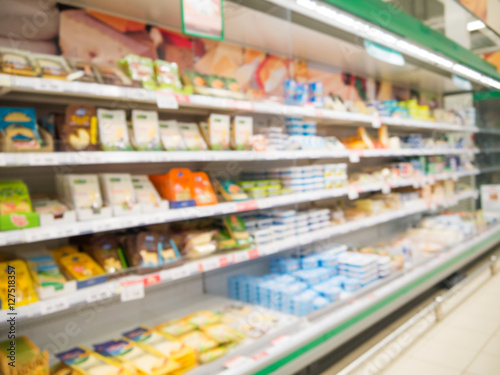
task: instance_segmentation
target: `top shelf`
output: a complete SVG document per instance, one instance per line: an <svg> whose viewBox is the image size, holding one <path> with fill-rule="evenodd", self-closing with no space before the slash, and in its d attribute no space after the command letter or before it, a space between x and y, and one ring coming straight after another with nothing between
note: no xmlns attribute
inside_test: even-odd
<svg viewBox="0 0 500 375"><path fill-rule="evenodd" d="M0 74L0 98L10 100L16 100L40 103L68 104L73 102L94 104L104 107L108 106L130 108L132 103L141 105L142 109L155 109L161 112L169 112L197 114L207 114L214 110L227 113L268 114L284 116L296 116L318 120L330 125L370 125L374 127L379 127L381 123L395 128L418 129L433 131L466 132L473 133L478 131L478 127L470 127L453 124L404 118L386 117L316 108L311 106L294 106L268 102L255 102L198 95L183 95L145 90L141 88L133 88L93 83L75 82Z"/></svg>

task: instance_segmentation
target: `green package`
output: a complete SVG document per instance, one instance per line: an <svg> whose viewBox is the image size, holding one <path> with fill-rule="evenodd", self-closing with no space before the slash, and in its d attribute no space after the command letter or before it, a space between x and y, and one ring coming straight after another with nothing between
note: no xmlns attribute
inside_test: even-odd
<svg viewBox="0 0 500 375"><path fill-rule="evenodd" d="M154 71L153 60L149 58L131 54L120 60L118 64L127 74L132 80L141 82L144 88L153 90L157 88Z"/></svg>

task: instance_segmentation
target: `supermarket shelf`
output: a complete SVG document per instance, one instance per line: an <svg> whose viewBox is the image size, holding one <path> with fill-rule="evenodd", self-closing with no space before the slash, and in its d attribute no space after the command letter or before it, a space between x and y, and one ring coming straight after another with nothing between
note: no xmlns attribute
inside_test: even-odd
<svg viewBox="0 0 500 375"><path fill-rule="evenodd" d="M281 340L280 345L273 345L273 341L260 348L258 352L247 353L248 360L240 366L220 372L221 375L236 375L263 374L284 375L293 373L320 358L340 346L361 331L365 329L407 302L429 287L493 247L500 241L500 224L496 224L481 234L437 255L433 259L405 272L400 276L374 290L359 297L351 299L348 304L343 304L336 309L316 319L311 319L307 329L300 329Z"/></svg>
<svg viewBox="0 0 500 375"><path fill-rule="evenodd" d="M182 95L157 92L142 89L99 84L95 83L72 82L31 77L12 76L0 74L0 94L6 98L34 102L66 103L77 100L94 101L99 105L105 106L111 103L115 106L126 105L131 102L140 103L146 106L154 107L160 111L177 111L216 110L228 112L236 112L257 113L290 116L298 116L328 121L326 123L339 124L370 124L378 128L381 123L397 127L447 131L470 132L476 132L477 128L437 122L417 120L402 118L382 117L348 112L343 112L317 108L310 106L293 106L274 103L245 101L197 95Z"/></svg>
<svg viewBox="0 0 500 375"><path fill-rule="evenodd" d="M222 268L231 265L255 259L324 240L340 235L381 224L430 210L437 209L439 205L429 205L422 201L417 201L409 207L393 211L340 225L336 225L300 236L293 236L285 240L258 247L253 249L241 251L235 251L208 257L201 260L189 262L177 267L142 276L130 276L110 281L99 280L99 285L89 286L84 281L80 289L76 282L71 288L72 293L17 308L17 321L48 315L87 303L118 297L121 292L121 286L123 282L142 280L143 284L147 287L163 284ZM458 193L454 198L443 203L440 207L450 207L462 200L477 197L477 190ZM7 322L8 311L2 310L0 314L0 327Z"/></svg>
<svg viewBox="0 0 500 375"><path fill-rule="evenodd" d="M351 199L357 199L360 194L378 191L388 194L394 188L412 186L416 188L425 184L432 184L436 181L450 179L457 180L461 177L476 175L478 170L459 172L452 172L431 176L425 176L418 179L405 179L393 184L376 184L367 186L320 190L312 192L298 193L238 202L226 202L211 206L193 207L181 209L172 209L163 212L123 216L91 221L62 224L55 226L50 226L0 232L0 246L13 245L23 243L30 243L68 237L109 231L155 224L222 215L259 209L264 209L338 197L347 196Z"/></svg>
<svg viewBox="0 0 500 375"><path fill-rule="evenodd" d="M500 135L500 129L488 128L484 128L478 127L477 132L481 134L485 134Z"/></svg>
<svg viewBox="0 0 500 375"><path fill-rule="evenodd" d="M489 148L480 148L478 152L479 153L500 153L500 147L493 147Z"/></svg>
<svg viewBox="0 0 500 375"><path fill-rule="evenodd" d="M5 167L73 165L144 163L180 162L242 161L288 160L307 159L349 158L351 161L360 158L417 156L428 155L458 155L479 153L478 149L442 149L411 149L389 150L382 149L372 150L326 150L280 151L266 151L262 152L252 151L150 151L114 152L110 151L80 152L23 153L0 153L0 167Z"/></svg>
<svg viewBox="0 0 500 375"><path fill-rule="evenodd" d="M481 174L488 173L496 172L500 171L500 166L496 165L498 166L494 166L484 167L480 168L480 172Z"/></svg>

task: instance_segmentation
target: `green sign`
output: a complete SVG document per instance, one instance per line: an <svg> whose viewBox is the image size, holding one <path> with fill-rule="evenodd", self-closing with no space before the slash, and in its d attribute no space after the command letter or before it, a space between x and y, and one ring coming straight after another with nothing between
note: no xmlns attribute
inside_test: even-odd
<svg viewBox="0 0 500 375"><path fill-rule="evenodd" d="M185 34L218 40L224 40L224 23L223 0L181 0L181 7L182 29Z"/></svg>

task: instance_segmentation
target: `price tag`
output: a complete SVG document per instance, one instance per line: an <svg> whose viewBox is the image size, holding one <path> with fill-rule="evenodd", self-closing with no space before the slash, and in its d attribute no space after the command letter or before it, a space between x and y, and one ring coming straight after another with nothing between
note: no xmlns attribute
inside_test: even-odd
<svg viewBox="0 0 500 375"><path fill-rule="evenodd" d="M274 346L279 346L287 343L290 342L291 338L290 336L286 335L282 335L269 342Z"/></svg>
<svg viewBox="0 0 500 375"><path fill-rule="evenodd" d="M59 298L55 299L52 299L45 301L41 303L40 310L42 315L46 315L54 313L65 310L69 308L69 302L67 298Z"/></svg>
<svg viewBox="0 0 500 375"><path fill-rule="evenodd" d="M157 284L161 282L161 277L159 273L155 273L157 274L148 275L143 278L143 282L146 287L151 286Z"/></svg>
<svg viewBox="0 0 500 375"><path fill-rule="evenodd" d="M46 239L47 239L46 231L42 228L29 228L31 229L26 229L24 233L25 242L29 243L33 242L42 241Z"/></svg>
<svg viewBox="0 0 500 375"><path fill-rule="evenodd" d="M250 249L252 250L248 250L249 259L251 259L258 258L259 256L259 250L257 249Z"/></svg>
<svg viewBox="0 0 500 375"><path fill-rule="evenodd" d="M359 163L360 161L360 155L357 153L350 152L349 155L349 161L352 163Z"/></svg>
<svg viewBox="0 0 500 375"><path fill-rule="evenodd" d="M219 268L219 263L218 259L209 259L201 263L200 264L201 272L206 272Z"/></svg>
<svg viewBox="0 0 500 375"><path fill-rule="evenodd" d="M145 294L144 283L142 277L141 279L124 281L121 282L121 295L120 293L121 302L126 302L130 301L144 298Z"/></svg>
<svg viewBox="0 0 500 375"><path fill-rule="evenodd" d="M169 270L171 280L175 280L187 277L190 275L189 271L186 267L180 266L182 267L178 267L171 270Z"/></svg>
<svg viewBox="0 0 500 375"><path fill-rule="evenodd" d="M381 127L382 123L380 116L376 115L372 117L372 127L377 129Z"/></svg>
<svg viewBox="0 0 500 375"><path fill-rule="evenodd" d="M260 352L251 357L252 359L256 361L269 355L268 354L266 351L261 351L263 352Z"/></svg>
<svg viewBox="0 0 500 375"><path fill-rule="evenodd" d="M391 193L391 189L389 185L383 185L381 190L383 194L389 194Z"/></svg>
<svg viewBox="0 0 500 375"><path fill-rule="evenodd" d="M243 356L240 355L227 361L223 364L224 367L228 369L237 368L241 366L244 366L254 361L251 358Z"/></svg>
<svg viewBox="0 0 500 375"><path fill-rule="evenodd" d="M249 260L249 255L247 251L240 251L233 254L233 263L238 263L243 262Z"/></svg>
<svg viewBox="0 0 500 375"><path fill-rule="evenodd" d="M357 190L351 189L349 189L348 193L348 197L350 200L354 200L359 198L359 194Z"/></svg>
<svg viewBox="0 0 500 375"><path fill-rule="evenodd" d="M229 265L230 264L229 260L227 256L224 256L219 258L219 267L224 267Z"/></svg>
<svg viewBox="0 0 500 375"><path fill-rule="evenodd" d="M28 161L29 165L37 166L44 165L59 165L57 157L58 156L54 153L42 153L36 154L34 153L30 153L28 157Z"/></svg>
<svg viewBox="0 0 500 375"><path fill-rule="evenodd" d="M158 108L169 109L177 109L179 108L179 104L177 100L176 96L171 93L165 92L157 92L156 95L156 99Z"/></svg>
<svg viewBox="0 0 500 375"><path fill-rule="evenodd" d="M113 292L110 290L110 286L105 286L107 287L103 287L93 288L87 292L87 296L86 299L87 303L91 303L110 298L113 296Z"/></svg>
<svg viewBox="0 0 500 375"><path fill-rule="evenodd" d="M0 86L3 87L10 87L11 85L11 77L8 75L4 74L0 74Z"/></svg>
<svg viewBox="0 0 500 375"><path fill-rule="evenodd" d="M48 79L41 79L37 81L37 85L36 89L38 90L54 92L63 92L64 90L64 82L60 80Z"/></svg>
<svg viewBox="0 0 500 375"><path fill-rule="evenodd" d="M256 201L254 200L249 200L251 201L236 202L236 208L237 212L254 210L258 209L258 206Z"/></svg>
<svg viewBox="0 0 500 375"><path fill-rule="evenodd" d="M7 164L6 158L4 154L0 153L0 166L6 166Z"/></svg>

